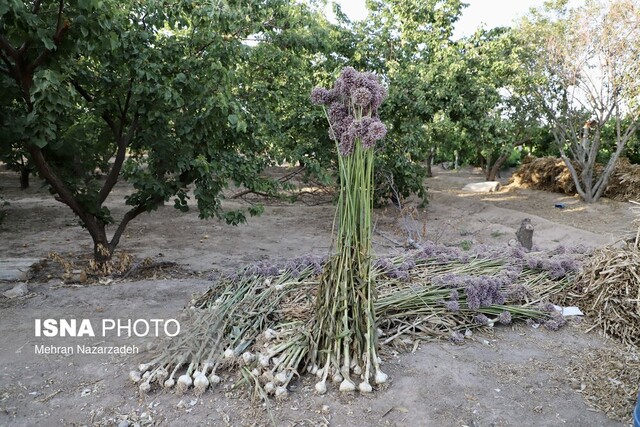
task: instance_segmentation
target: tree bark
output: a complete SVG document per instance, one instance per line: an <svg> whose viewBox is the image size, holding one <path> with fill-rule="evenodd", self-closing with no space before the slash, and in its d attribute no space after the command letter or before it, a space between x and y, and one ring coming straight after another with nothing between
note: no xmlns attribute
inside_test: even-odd
<svg viewBox="0 0 640 427"><path fill-rule="evenodd" d="M433 176L432 169L433 162L435 154L435 151L433 147L429 149L429 153L427 157L426 166L426 175L427 177L431 177Z"/></svg>
<svg viewBox="0 0 640 427"><path fill-rule="evenodd" d="M92 233L92 237L94 244L94 260L98 267L103 267L107 262L111 260L113 254L114 248L108 242L106 237L106 233L103 229L100 236L94 236Z"/></svg>
<svg viewBox="0 0 640 427"><path fill-rule="evenodd" d="M20 169L20 185L21 189L28 189L30 185L29 178L30 174L30 170L28 166L22 166Z"/></svg>
<svg viewBox="0 0 640 427"><path fill-rule="evenodd" d="M506 161L509 157L509 154L503 153L498 158L494 164L489 169L489 165L487 165L488 171L486 175L486 181L495 181L498 174L502 166Z"/></svg>

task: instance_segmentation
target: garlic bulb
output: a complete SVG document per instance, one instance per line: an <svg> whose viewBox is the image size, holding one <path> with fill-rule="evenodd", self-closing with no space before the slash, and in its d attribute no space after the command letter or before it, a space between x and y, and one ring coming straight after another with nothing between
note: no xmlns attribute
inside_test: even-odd
<svg viewBox="0 0 640 427"><path fill-rule="evenodd" d="M200 374L195 376L194 385L194 387L196 395L199 395L205 392L209 385L209 382L207 378L204 374L200 373Z"/></svg>
<svg viewBox="0 0 640 427"><path fill-rule="evenodd" d="M131 370L129 374L129 378L132 382L136 384L140 382L142 378L141 379L141 374L139 371Z"/></svg>
<svg viewBox="0 0 640 427"><path fill-rule="evenodd" d="M288 391L285 386L280 386L276 388L275 393L276 398L282 399L288 396Z"/></svg>
<svg viewBox="0 0 640 427"><path fill-rule="evenodd" d="M138 365L138 370L143 373L147 371L151 368L152 364L142 363Z"/></svg>
<svg viewBox="0 0 640 427"><path fill-rule="evenodd" d="M221 382L221 378L215 374L213 372L208 378L209 382L212 386L220 383Z"/></svg>
<svg viewBox="0 0 640 427"><path fill-rule="evenodd" d="M340 385L339 390L342 392L351 392L355 390L355 384L351 381L348 379L344 379Z"/></svg>
<svg viewBox="0 0 640 427"><path fill-rule="evenodd" d="M272 394L274 393L276 389L275 385L271 382L267 382L264 387L265 392L269 393L267 394Z"/></svg>
<svg viewBox="0 0 640 427"><path fill-rule="evenodd" d="M169 372L164 368L158 368L155 373L154 377L156 382L160 383L160 384L164 382L169 375Z"/></svg>
<svg viewBox="0 0 640 427"><path fill-rule="evenodd" d="M376 372L375 379L375 383L378 384L382 384L386 382L388 378L387 374L379 370Z"/></svg>
<svg viewBox="0 0 640 427"><path fill-rule="evenodd" d="M245 364L247 364L247 365L253 362L256 358L255 354L254 354L250 352L245 352L242 354L242 358Z"/></svg>
<svg viewBox="0 0 640 427"><path fill-rule="evenodd" d="M139 389L140 393L145 394L149 392L151 388L149 382L145 381L140 384Z"/></svg>
<svg viewBox="0 0 640 427"><path fill-rule="evenodd" d="M315 388L316 392L321 395L326 393L327 391L327 389L325 381L321 381L317 383L316 382Z"/></svg>
<svg viewBox="0 0 640 427"><path fill-rule="evenodd" d="M275 380L276 384L285 384L287 381L287 374L284 372L280 372L275 375Z"/></svg>
<svg viewBox="0 0 640 427"><path fill-rule="evenodd" d="M177 389L178 393L185 393L188 389L193 383L192 379L188 374L184 374L178 378L177 385Z"/></svg>
<svg viewBox="0 0 640 427"><path fill-rule="evenodd" d="M268 367L270 363L270 359L269 355L264 354L260 354L258 360L259 358L259 364L264 367Z"/></svg>
<svg viewBox="0 0 640 427"><path fill-rule="evenodd" d="M364 381L359 384L358 388L361 393L371 393L372 391L372 387L368 382L364 382Z"/></svg>

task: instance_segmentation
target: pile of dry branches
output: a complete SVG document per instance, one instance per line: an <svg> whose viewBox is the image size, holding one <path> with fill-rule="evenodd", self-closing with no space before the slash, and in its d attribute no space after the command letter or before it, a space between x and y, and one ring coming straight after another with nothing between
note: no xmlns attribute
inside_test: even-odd
<svg viewBox="0 0 640 427"><path fill-rule="evenodd" d="M640 345L640 249L634 245L627 245L623 247L605 247L595 252L588 262L586 262L572 289L567 294L566 299L568 303L578 305L584 309L594 322L591 329L600 328L606 336L614 337L620 340L625 344L636 346Z"/></svg>
<svg viewBox="0 0 640 427"><path fill-rule="evenodd" d="M537 158L529 156L523 159L522 164L513 174L510 184L519 187L560 193L573 194L576 190L570 173L563 160L555 157L547 157Z"/></svg>
<svg viewBox="0 0 640 427"><path fill-rule="evenodd" d="M572 195L576 193L576 188L570 173L563 160L556 157L544 157L540 158L526 157L517 171L513 174L510 184L519 187L568 194ZM626 201L633 199L640 199L640 165L632 164L625 158L620 158L609 180L604 196L613 200ZM602 166L598 165L595 172L597 176L602 170ZM581 172L578 166L574 165L578 173Z"/></svg>

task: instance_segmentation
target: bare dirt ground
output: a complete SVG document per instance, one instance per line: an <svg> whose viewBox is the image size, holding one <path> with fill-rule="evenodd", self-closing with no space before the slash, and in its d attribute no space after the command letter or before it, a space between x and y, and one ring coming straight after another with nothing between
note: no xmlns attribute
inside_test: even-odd
<svg viewBox="0 0 640 427"><path fill-rule="evenodd" d="M55 341L55 345L138 345L142 351L156 338L119 337L37 338L34 333L34 319L128 319L177 318L193 294L205 291L219 272L231 270L253 261L288 258L309 253L325 255L329 249L333 208L329 203L307 204L267 203L265 214L235 228L214 220L200 221L195 211L183 215L169 206L133 221L118 249L138 257L178 263L174 272L140 280L125 279L78 285L63 284L59 277L28 282L30 296L16 300L0 299L0 425L20 426L89 425L129 425L299 426L623 426L587 406L568 373L588 353L610 345L595 333L585 334L580 321L573 321L556 333L522 324L498 328L491 334L476 334L461 347L443 341L423 343L411 354L389 354L384 361L392 382L371 396L343 396L333 391L321 397L312 393L313 383L303 377L285 402L270 402L268 409L218 388L199 397L161 392L142 397L128 380L128 371L145 356L35 354L34 346ZM432 200L425 210L410 202L401 211L396 206L375 211L377 253L401 252L407 239L426 239L454 245L508 244L523 218L530 218L535 227L534 243L542 248L581 243L592 247L611 243L631 233L632 214L625 203L606 201L592 206L563 195L508 188L497 193L471 194L460 191L465 183L483 181L481 174L471 169L456 172L436 170L436 176L428 180ZM16 175L0 169L0 193L10 204L6 220L0 227L0 258L44 258L54 251L71 258L91 250L90 239L69 210L52 199L36 182L27 191L20 191ZM124 212L120 201L127 188L120 186L113 197L116 214ZM0 283L0 293L16 284ZM559 201L567 204L564 209L553 208ZM231 201L227 206L242 205L242 201Z"/></svg>

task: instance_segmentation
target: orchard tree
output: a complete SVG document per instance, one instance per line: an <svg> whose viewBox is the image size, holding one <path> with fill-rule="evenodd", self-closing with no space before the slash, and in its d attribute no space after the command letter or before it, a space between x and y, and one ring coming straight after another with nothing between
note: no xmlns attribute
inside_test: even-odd
<svg viewBox="0 0 640 427"><path fill-rule="evenodd" d="M202 218L217 216L235 224L246 219L241 211L226 212L221 207L222 190L232 181L250 188L272 188L257 176L266 163L239 94L242 83L235 70L247 59L249 47L241 41L277 18L280 2L255 0L238 3L178 1L167 7L165 2L150 0L140 1L92 0L52 1L37 0L29 2L4 2L0 4L0 64L3 131L13 125L12 147L3 139L1 152L13 149L26 153L57 199L71 208L93 239L95 260L99 264L109 261L129 221L173 197L176 209L187 210L191 188ZM125 197L129 210L116 221L105 202L118 181L123 178L131 183L134 191ZM260 209L254 207L248 212L255 215Z"/></svg>
<svg viewBox="0 0 640 427"><path fill-rule="evenodd" d="M304 177L316 179L325 184L332 183L331 172L338 169L334 143L329 138L326 126L326 118L321 110L309 110L309 95L315 85L328 85L335 78L334 74L343 68L353 54L354 36L348 28L348 20L341 14L341 22L333 23L327 20L323 7L296 3L283 10L278 22L271 22L258 34L251 35L248 41L252 45L247 61L237 70L247 84L243 86L241 96L256 127L255 135L266 149L265 154L275 164L297 164Z"/></svg>
<svg viewBox="0 0 640 427"><path fill-rule="evenodd" d="M537 117L536 104L531 102L526 86L526 77L520 56L521 47L512 30L505 27L486 30L481 28L473 35L458 42L457 47L460 52L461 66L451 67L449 72L452 83L448 92L452 98L449 104L448 114L455 118L465 132L465 146L473 149L476 153L465 153L469 155L479 157L485 169L485 178L490 181L495 180L500 169L516 147L520 147L531 139L539 124Z"/></svg>
<svg viewBox="0 0 640 427"><path fill-rule="evenodd" d="M4 74L0 74L0 87L4 88L2 98L0 98L0 142L0 160L10 169L20 173L20 185L23 190L29 187L29 178L34 169L28 153L24 148L24 142L25 135L23 131L24 124L18 122L16 118L21 116L20 112L23 107L17 100L20 96L16 86L10 76Z"/></svg>
<svg viewBox="0 0 640 427"><path fill-rule="evenodd" d="M356 68L370 69L382 75L389 88L389 97L383 106L380 114L389 129L384 145L376 158L378 196L394 199L416 193L426 202L426 190L423 184L436 147L430 144L430 128L439 111L444 110L438 92L441 88L437 72L438 62L449 53L454 24L460 15L463 5L460 0L369 0L366 5L370 10L370 17L355 29L360 38L354 61Z"/></svg>
<svg viewBox="0 0 640 427"><path fill-rule="evenodd" d="M568 9L566 1L557 1L544 9L535 11L519 25L521 39L527 46L527 68L532 74L531 92L535 93L545 112L545 118L551 126L561 156L570 171L578 193L587 202L596 202L602 195L619 158L640 124L640 7L635 0L615 0L606 2L590 0L583 7ZM607 125L614 128L611 154L601 173L596 171L596 162L603 146Z"/></svg>

